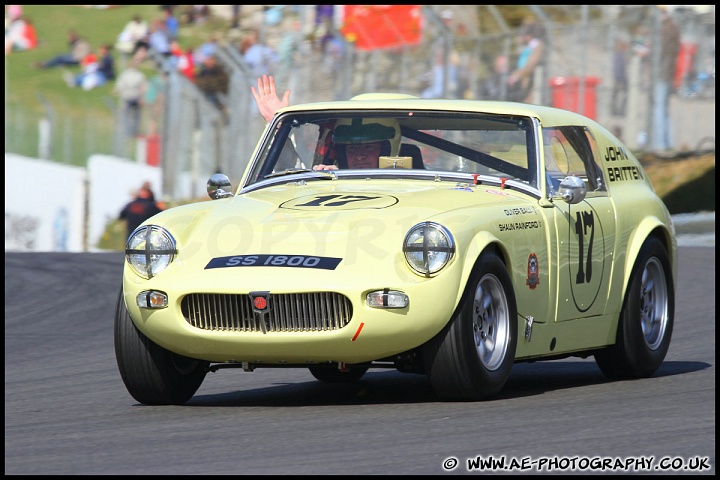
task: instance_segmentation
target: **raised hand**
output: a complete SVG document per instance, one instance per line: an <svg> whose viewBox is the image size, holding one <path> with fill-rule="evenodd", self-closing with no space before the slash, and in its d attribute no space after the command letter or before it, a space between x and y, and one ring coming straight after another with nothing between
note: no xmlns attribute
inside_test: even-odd
<svg viewBox="0 0 720 480"><path fill-rule="evenodd" d="M274 77L263 74L257 81L258 88L251 87L252 93L261 114L269 123L277 111L289 105L289 100L290 90L286 90L281 100L276 93L276 87Z"/></svg>

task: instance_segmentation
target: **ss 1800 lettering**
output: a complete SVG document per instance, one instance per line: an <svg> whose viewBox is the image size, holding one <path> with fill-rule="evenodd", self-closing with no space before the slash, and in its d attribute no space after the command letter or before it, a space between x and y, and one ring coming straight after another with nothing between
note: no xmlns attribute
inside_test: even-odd
<svg viewBox="0 0 720 480"><path fill-rule="evenodd" d="M251 267L255 266L276 267L307 268L334 270L342 260L341 258L294 255L250 255L219 257L213 258L204 269L235 267Z"/></svg>

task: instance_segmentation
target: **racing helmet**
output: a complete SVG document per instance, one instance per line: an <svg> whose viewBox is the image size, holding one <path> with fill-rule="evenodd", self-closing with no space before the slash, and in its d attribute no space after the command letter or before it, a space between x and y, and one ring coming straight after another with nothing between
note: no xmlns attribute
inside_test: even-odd
<svg viewBox="0 0 720 480"><path fill-rule="evenodd" d="M389 143L389 152L382 154L396 156L399 154L401 137L400 126L397 120L393 118L342 118L337 120L333 134L333 143L340 145L353 144L372 143L386 141Z"/></svg>

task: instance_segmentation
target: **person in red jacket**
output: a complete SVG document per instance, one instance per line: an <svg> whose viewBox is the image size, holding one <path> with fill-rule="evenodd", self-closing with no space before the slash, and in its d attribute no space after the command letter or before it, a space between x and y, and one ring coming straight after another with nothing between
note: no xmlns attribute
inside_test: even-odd
<svg viewBox="0 0 720 480"><path fill-rule="evenodd" d="M127 237L146 220L163 210L155 200L154 195L147 181L139 190L135 198L124 206L119 215L119 219L126 221L126 227Z"/></svg>

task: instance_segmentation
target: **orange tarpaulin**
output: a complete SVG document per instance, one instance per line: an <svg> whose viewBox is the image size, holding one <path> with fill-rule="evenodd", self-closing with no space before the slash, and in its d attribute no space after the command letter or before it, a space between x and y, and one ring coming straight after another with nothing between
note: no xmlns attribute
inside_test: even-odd
<svg viewBox="0 0 720 480"><path fill-rule="evenodd" d="M411 45L419 45L421 38L421 5L344 5L344 21L341 30L348 41L353 41L358 50L371 50L383 48L390 48Z"/></svg>

